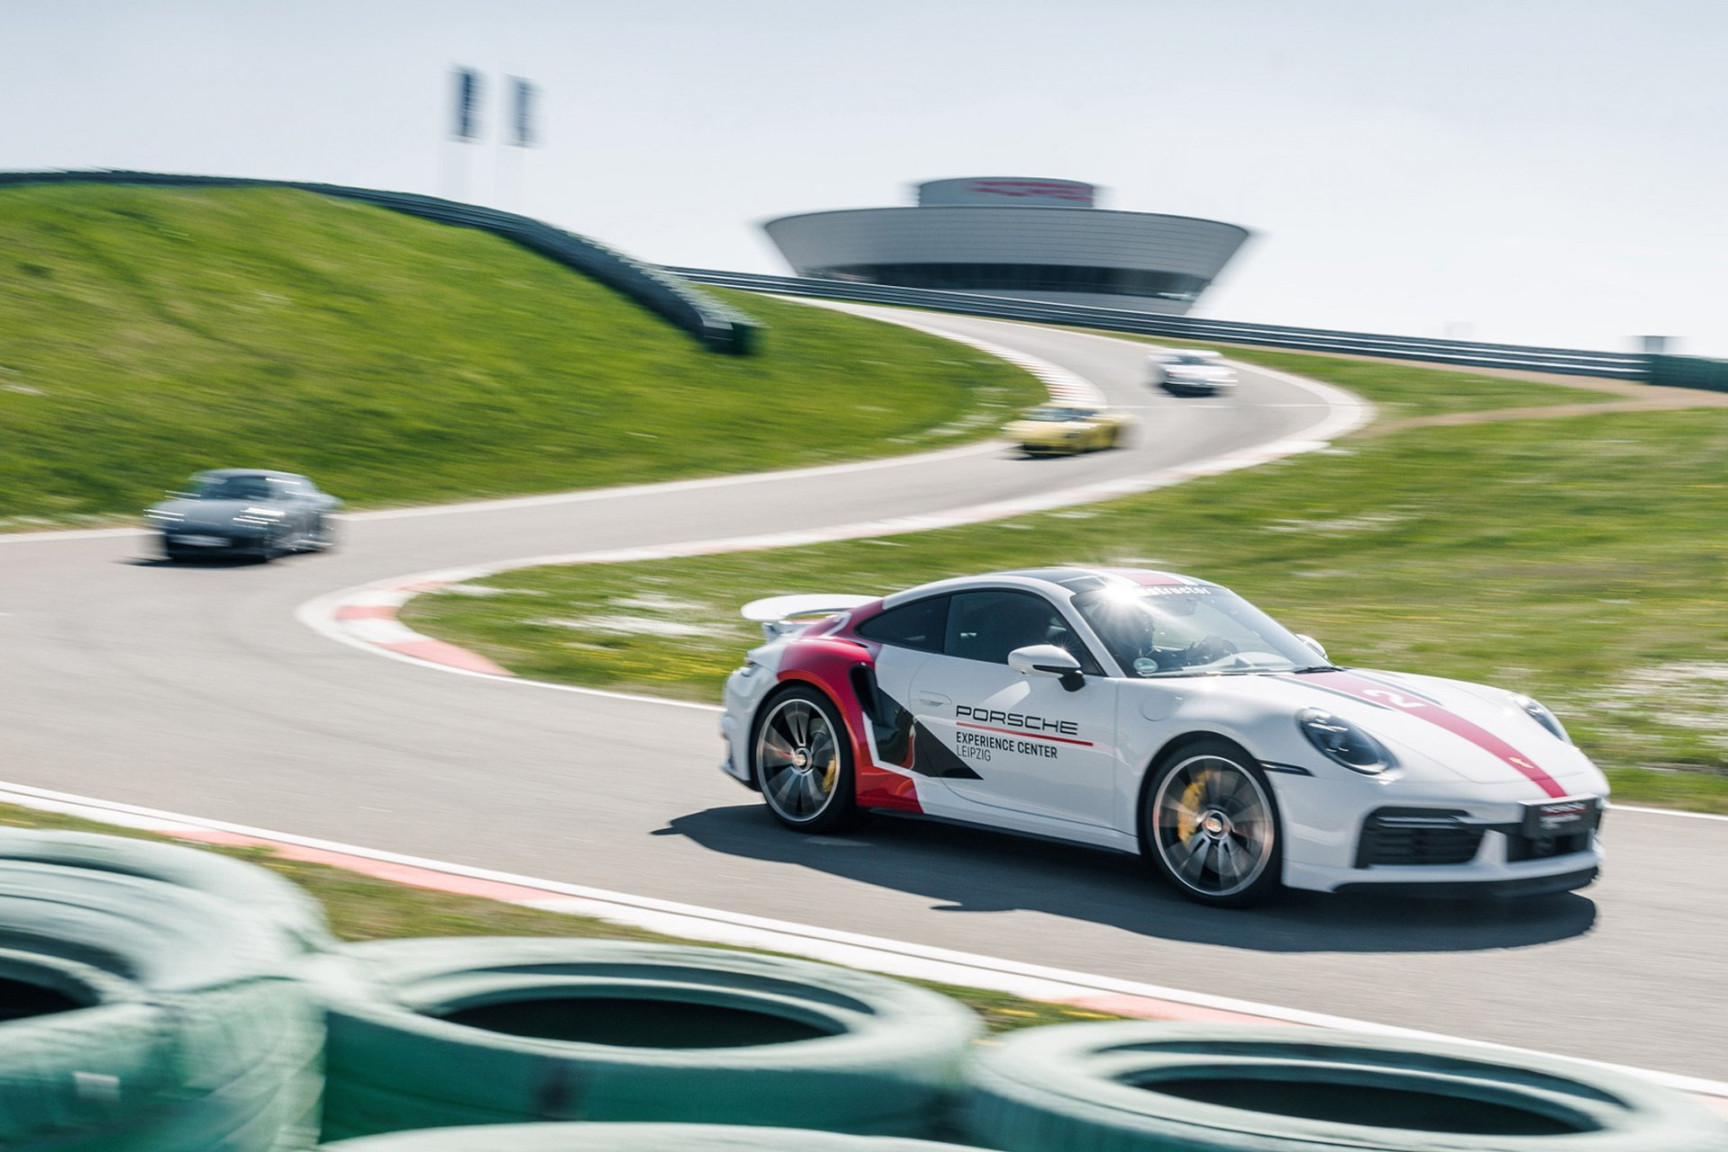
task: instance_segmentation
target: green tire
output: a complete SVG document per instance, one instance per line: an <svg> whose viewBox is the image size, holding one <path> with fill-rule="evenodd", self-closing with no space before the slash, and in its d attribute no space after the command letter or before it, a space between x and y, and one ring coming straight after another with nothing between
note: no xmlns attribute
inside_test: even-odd
<svg viewBox="0 0 1728 1152"><path fill-rule="evenodd" d="M963 1127L971 1141L1008 1152L1491 1152L1717 1152L1728 1147L1728 1126L1692 1099L1629 1075L1559 1058L1450 1043L1397 1039L1312 1028L1277 1028L1123 1022L1028 1029L981 1053L970 1068Z"/></svg>
<svg viewBox="0 0 1728 1152"><path fill-rule="evenodd" d="M551 1123L424 1130L359 1138L321 1146L328 1152L967 1152L962 1146L904 1138L839 1134L812 1130L721 1125L718 1124L603 1123Z"/></svg>
<svg viewBox="0 0 1728 1152"><path fill-rule="evenodd" d="M325 950L335 945L319 901L293 883L262 867L216 853L156 841L74 832L0 828L0 860L29 861L108 872L159 881L237 903L279 925L295 950Z"/></svg>
<svg viewBox="0 0 1728 1152"><path fill-rule="evenodd" d="M893 1135L925 1135L937 1120L978 1023L971 1011L944 996L884 977L808 962L721 949L573 939L471 938L370 943L318 962L329 1030L325 1140L426 1127L550 1120L687 1122L792 1127Z"/></svg>
<svg viewBox="0 0 1728 1152"><path fill-rule="evenodd" d="M215 897L136 876L0 859L0 1000L11 1009L0 1015L0 1146L11 1152L260 1152L308 1146L321 1089L322 1021L274 925Z"/></svg>

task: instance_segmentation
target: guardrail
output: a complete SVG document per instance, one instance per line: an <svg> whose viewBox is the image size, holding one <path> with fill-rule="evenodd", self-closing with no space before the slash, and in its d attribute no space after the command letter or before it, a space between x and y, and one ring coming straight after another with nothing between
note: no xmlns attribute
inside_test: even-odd
<svg viewBox="0 0 1728 1152"><path fill-rule="evenodd" d="M1651 384L1728 392L1728 360L1661 354L1651 356Z"/></svg>
<svg viewBox="0 0 1728 1152"><path fill-rule="evenodd" d="M1574 375L1649 380L1651 373L1650 357L1638 354L1442 340L1187 318L995 296L824 279L773 276L673 267L666 270L694 282L759 292L904 306L990 317L1185 339L1425 361L1489 368L1523 369Z"/></svg>
<svg viewBox="0 0 1728 1152"><path fill-rule="evenodd" d="M369 204L440 223L492 232L582 273L623 294L700 340L711 351L746 355L753 349L758 325L751 318L657 266L639 261L593 240L517 214L422 195L304 182L106 170L78 171L0 172L0 186L39 184L95 184L182 187L263 187L288 188Z"/></svg>

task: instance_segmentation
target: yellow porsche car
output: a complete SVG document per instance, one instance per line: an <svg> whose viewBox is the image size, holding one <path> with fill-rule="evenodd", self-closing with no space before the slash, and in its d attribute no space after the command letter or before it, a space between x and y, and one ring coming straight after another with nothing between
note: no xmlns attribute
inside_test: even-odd
<svg viewBox="0 0 1728 1152"><path fill-rule="evenodd" d="M1004 428L1004 435L1019 445L1027 455L1086 452L1119 446L1133 422L1131 417L1094 406L1064 403L1044 405L1028 410Z"/></svg>

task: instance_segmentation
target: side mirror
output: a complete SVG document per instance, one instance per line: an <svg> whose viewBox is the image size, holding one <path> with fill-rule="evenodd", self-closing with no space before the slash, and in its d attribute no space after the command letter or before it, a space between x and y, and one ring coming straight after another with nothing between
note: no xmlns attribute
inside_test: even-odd
<svg viewBox="0 0 1728 1152"><path fill-rule="evenodd" d="M1303 642L1319 654L1323 660L1329 660L1326 651L1322 645L1317 639L1305 634L1296 634L1297 638Z"/></svg>
<svg viewBox="0 0 1728 1152"><path fill-rule="evenodd" d="M1084 676L1078 661L1071 653L1056 645L1042 644L1022 647L1009 652L1008 664L1014 671L1027 676L1050 676L1059 678L1064 688L1069 691L1075 691L1084 684Z"/></svg>

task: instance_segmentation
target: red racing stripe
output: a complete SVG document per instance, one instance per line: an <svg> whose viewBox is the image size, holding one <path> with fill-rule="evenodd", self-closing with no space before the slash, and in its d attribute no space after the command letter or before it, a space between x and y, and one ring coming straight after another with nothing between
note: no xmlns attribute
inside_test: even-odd
<svg viewBox="0 0 1728 1152"><path fill-rule="evenodd" d="M1143 586L1169 586L1202 583L1193 579L1162 571L1127 568L1098 568L1097 572L1122 577Z"/></svg>
<svg viewBox="0 0 1728 1152"><path fill-rule="evenodd" d="M1556 798L1566 795L1565 790L1541 768L1511 745L1489 731L1421 696L1386 684L1345 672L1322 672L1289 678L1297 682L1316 685L1351 697L1416 716L1467 740L1502 760L1541 788L1548 796Z"/></svg>
<svg viewBox="0 0 1728 1152"><path fill-rule="evenodd" d="M1020 729L993 727L983 725L961 722L957 722L956 727L966 728L1013 735L1089 747L1093 746L1093 742L1044 734Z"/></svg>

